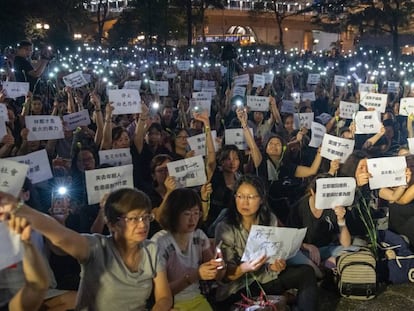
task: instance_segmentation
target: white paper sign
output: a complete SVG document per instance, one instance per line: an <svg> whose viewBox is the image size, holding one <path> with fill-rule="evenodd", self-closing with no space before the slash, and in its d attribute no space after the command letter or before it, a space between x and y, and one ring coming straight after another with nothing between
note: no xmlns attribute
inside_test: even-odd
<svg viewBox="0 0 414 311"><path fill-rule="evenodd" d="M254 73L253 80L253 87L255 87L255 88L259 87L259 86L263 88L265 84L265 77L263 75L255 74Z"/></svg>
<svg viewBox="0 0 414 311"><path fill-rule="evenodd" d="M82 110L74 113L68 114L63 116L63 120L65 123L65 129L71 131L75 129L79 126L86 126L90 124L91 122L89 114L89 112L86 108Z"/></svg>
<svg viewBox="0 0 414 311"><path fill-rule="evenodd" d="M379 113L376 111L358 111L355 116L356 134L370 134L377 133L380 131L382 124L380 120Z"/></svg>
<svg viewBox="0 0 414 311"><path fill-rule="evenodd" d="M308 74L307 83L307 84L314 85L318 84L320 81L320 74Z"/></svg>
<svg viewBox="0 0 414 311"><path fill-rule="evenodd" d="M88 205L99 203L101 198L105 194L121 188L134 188L133 181L133 165L126 165L124 166L120 166L100 169L90 170L85 171L86 184L88 201Z"/></svg>
<svg viewBox="0 0 414 311"><path fill-rule="evenodd" d="M248 85L250 80L249 75L250 74L244 74L242 75L241 75L234 77L234 84L235 86L240 85L244 86Z"/></svg>
<svg viewBox="0 0 414 311"><path fill-rule="evenodd" d="M297 92L292 92L294 93L291 93L292 100L297 104L299 104L301 99L301 93Z"/></svg>
<svg viewBox="0 0 414 311"><path fill-rule="evenodd" d="M305 92L301 93L301 100L304 101L308 100L310 101L314 101L316 100L315 96L315 92Z"/></svg>
<svg viewBox="0 0 414 311"><path fill-rule="evenodd" d="M217 95L217 91L215 87L204 87L200 90L203 92L206 92L210 93L212 97Z"/></svg>
<svg viewBox="0 0 414 311"><path fill-rule="evenodd" d="M324 125L321 124L316 122L312 122L311 127L311 141L309 142L309 146L311 147L318 148L322 143L325 132L326 134L326 129Z"/></svg>
<svg viewBox="0 0 414 311"><path fill-rule="evenodd" d="M55 139L59 139L64 138L64 134L62 122L61 118L59 116L43 115L32 115L30 116L25 116L25 120L26 126L29 130L28 141L33 141Z"/></svg>
<svg viewBox="0 0 414 311"><path fill-rule="evenodd" d="M233 89L233 97L235 96L239 96L244 98L245 96L246 91L246 87L239 86L235 86Z"/></svg>
<svg viewBox="0 0 414 311"><path fill-rule="evenodd" d="M154 94L158 93L159 96L168 96L169 87L168 83L170 82L166 81L155 81L151 80L149 81L151 93Z"/></svg>
<svg viewBox="0 0 414 311"><path fill-rule="evenodd" d="M272 83L274 78L274 74L272 73L262 73L262 74L265 78L265 83Z"/></svg>
<svg viewBox="0 0 414 311"><path fill-rule="evenodd" d="M414 97L404 97L406 98L401 98L400 103L399 114L405 116L407 116L411 114L412 112L414 115Z"/></svg>
<svg viewBox="0 0 414 311"><path fill-rule="evenodd" d="M414 154L414 138L407 138L407 140L409 148L410 154Z"/></svg>
<svg viewBox="0 0 414 311"><path fill-rule="evenodd" d="M124 84L123 88L126 89L134 89L139 91L141 87L142 81L140 80L136 80L132 81L126 81Z"/></svg>
<svg viewBox="0 0 414 311"><path fill-rule="evenodd" d="M334 81L335 85L339 87L343 87L347 85L347 81L348 81L346 76L336 75L334 77Z"/></svg>
<svg viewBox="0 0 414 311"><path fill-rule="evenodd" d="M189 103L189 107L191 111L199 112L200 113L206 111L210 117L211 107L211 97L211 93L205 92L201 92L197 93L193 93L196 94L203 93L199 95L194 96L197 98L194 98L190 99Z"/></svg>
<svg viewBox="0 0 414 311"><path fill-rule="evenodd" d="M197 91L201 91L202 87L202 80L197 80L196 78L193 82L193 90Z"/></svg>
<svg viewBox="0 0 414 311"><path fill-rule="evenodd" d="M318 209L329 209L334 208L338 206L342 206L344 207L352 205L354 198L355 194L356 184L355 178L351 177L336 177L334 178L320 178L316 180L316 190L315 207Z"/></svg>
<svg viewBox="0 0 414 311"><path fill-rule="evenodd" d="M277 259L288 259L295 256L301 245L306 234L307 229L305 228L300 229L283 227L253 225L250 230L243 255L240 261L244 262L256 259L264 255L268 257L267 263L273 263Z"/></svg>
<svg viewBox="0 0 414 311"><path fill-rule="evenodd" d="M398 156L394 157L387 157L375 158L367 159L368 172L370 173L369 183L370 189L376 189L388 187L394 187L404 185L406 185L406 179L405 172L407 165L406 160L404 156Z"/></svg>
<svg viewBox="0 0 414 311"><path fill-rule="evenodd" d="M340 101L339 110L340 108L340 117L344 119L353 119L354 115L359 109L359 104L350 102L342 101Z"/></svg>
<svg viewBox="0 0 414 311"><path fill-rule="evenodd" d="M130 148L119 148L117 149L100 150L99 153L100 164L109 164L113 166L120 166L132 164L132 158L130 150Z"/></svg>
<svg viewBox="0 0 414 311"><path fill-rule="evenodd" d="M205 171L205 167L203 157L200 155L193 157L167 163L168 172L170 176L174 176L176 181L177 187L191 187L198 186L202 185L206 183L207 179Z"/></svg>
<svg viewBox="0 0 414 311"><path fill-rule="evenodd" d="M361 93L376 93L378 90L378 84L360 83L359 83L358 87L358 91Z"/></svg>
<svg viewBox="0 0 414 311"><path fill-rule="evenodd" d="M23 257L23 249L22 245L20 241L20 236L14 233L9 230L5 223L0 222L0 271L8 267L12 266L12 265L21 261Z"/></svg>
<svg viewBox="0 0 414 311"><path fill-rule="evenodd" d="M206 135L207 134L203 133L202 134L196 135L190 137L189 136L187 140L191 149L195 152L195 156L201 155L202 156L206 156ZM217 138L216 130L212 130L211 133L215 151L219 150L218 145L217 147L216 136Z"/></svg>
<svg viewBox="0 0 414 311"><path fill-rule="evenodd" d="M339 159L340 163L344 163L348 156L354 151L355 141L353 140L342 138L327 134L325 134L322 142L321 151L321 156L330 160L334 160Z"/></svg>
<svg viewBox="0 0 414 311"><path fill-rule="evenodd" d="M142 110L141 105L141 100L140 95L138 90L134 89L122 89L118 90L109 90L108 92L109 102L113 102L112 107L113 105L114 109L112 113L113 115L126 114L130 114L141 113Z"/></svg>
<svg viewBox="0 0 414 311"><path fill-rule="evenodd" d="M392 81L388 81L388 85L387 89L388 93L398 93L399 91L400 83L398 82Z"/></svg>
<svg viewBox="0 0 414 311"><path fill-rule="evenodd" d="M263 96L253 96L247 95L247 106L250 107L251 111L268 111L269 109L269 97Z"/></svg>
<svg viewBox="0 0 414 311"><path fill-rule="evenodd" d="M282 113L289 113L293 114L296 113L295 102L292 100L282 100L282 103L280 111Z"/></svg>
<svg viewBox="0 0 414 311"><path fill-rule="evenodd" d="M176 65L178 70L181 71L188 71L190 69L191 65L191 61L189 60L180 60L182 61L177 61Z"/></svg>
<svg viewBox="0 0 414 311"><path fill-rule="evenodd" d="M28 95L30 83L28 82L3 82L2 85L4 90L5 90L7 98L11 98L15 99L15 98Z"/></svg>
<svg viewBox="0 0 414 311"><path fill-rule="evenodd" d="M0 117L2 117L4 121L9 121L8 112L6 104L2 103L0 103Z"/></svg>
<svg viewBox="0 0 414 311"><path fill-rule="evenodd" d="M29 166L25 164L18 163L9 158L7 159L0 159L0 191L8 193L16 197L18 196L23 186L24 182Z"/></svg>
<svg viewBox="0 0 414 311"><path fill-rule="evenodd" d="M74 88L78 88L88 84L88 82L83 75L82 71L77 71L75 72L63 77L63 81L65 85Z"/></svg>
<svg viewBox="0 0 414 311"><path fill-rule="evenodd" d="M294 114L294 128L297 129L302 129L303 127L309 129L311 128L311 125L314 120L314 113L312 112L308 113L298 113Z"/></svg>
<svg viewBox="0 0 414 311"><path fill-rule="evenodd" d="M46 150L42 149L28 154L27 155L14 157L8 159L28 166L27 176L31 181L34 184L51 179L53 176L48 157Z"/></svg>
<svg viewBox="0 0 414 311"><path fill-rule="evenodd" d="M375 108L375 110L380 111L378 112L384 113L386 108L388 94L374 93L367 93L365 96L360 99L360 104L366 108Z"/></svg>
<svg viewBox="0 0 414 311"><path fill-rule="evenodd" d="M226 129L225 132L225 144L228 145L236 145L239 149L240 150L246 150L248 147L243 133L243 129L239 128L235 129ZM253 130L254 129L250 128L249 129L253 137Z"/></svg>

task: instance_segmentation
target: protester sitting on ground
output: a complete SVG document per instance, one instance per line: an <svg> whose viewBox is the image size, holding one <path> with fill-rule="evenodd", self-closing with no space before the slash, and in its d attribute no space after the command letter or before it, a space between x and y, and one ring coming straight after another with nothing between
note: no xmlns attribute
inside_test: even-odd
<svg viewBox="0 0 414 311"><path fill-rule="evenodd" d="M0 215L3 222L10 214L21 218L30 223L32 228L42 234L54 245L78 260L82 267L82 277L79 289L76 309L83 310L91 309L108 310L129 309L144 309L153 288L154 290L155 304L152 310L170 310L172 303L171 294L166 276L165 267L161 266L156 245L146 239L152 217L150 200L143 192L132 189L120 189L111 193L105 204L105 215L112 235L108 236L83 234L79 234L60 225L56 220L34 210L28 206L20 203L12 195L1 193ZM97 282L97 275L102 282Z"/></svg>
<svg viewBox="0 0 414 311"><path fill-rule="evenodd" d="M186 188L181 188L173 191L169 194L160 216L160 220L163 230L154 235L152 240L157 243L163 264L166 265L167 275L171 290L174 297L174 308L178 310L203 310L207 311L212 309L205 297L200 292L200 286L199 281L219 279L226 273L224 268L225 264L222 258L216 260L210 246L209 240L203 231L198 228L203 216L200 197L194 190Z"/></svg>
<svg viewBox="0 0 414 311"><path fill-rule="evenodd" d="M297 197L301 190L302 183L297 178L309 177L317 174L322 160L319 150L316 154L311 166L298 165L292 162L289 157L289 150L283 138L276 134L270 133L264 143L263 148L263 154L259 149L246 125L247 114L242 108L237 111L242 126L244 135L251 154L252 161L257 175L262 177L265 181L270 190L270 194L268 198L273 200L269 203L273 211L277 213L278 218L285 222L288 212L287 207L281 207L281 199L284 197L291 200L291 196L289 189L292 184L295 187L294 196Z"/></svg>
<svg viewBox="0 0 414 311"><path fill-rule="evenodd" d="M323 178L332 178L331 174L324 173L316 176L308 186L306 195L297 202L291 212L286 226L298 228L307 228L306 234L302 246L302 251L310 260L300 260L304 259L295 257L295 263L309 264L313 266L317 275L322 276L320 266L331 268L335 267L336 259L343 249L350 246L352 239L347 227L345 219L346 210L344 206L336 206L331 208L327 208L323 206L316 206L316 184L318 179Z"/></svg>
<svg viewBox="0 0 414 311"><path fill-rule="evenodd" d="M278 220L268 207L266 186L259 177L252 175L245 175L238 180L234 188L234 197L225 220L217 225L215 236L216 245L220 243L224 261L227 263L226 275L219 284L216 297L219 305L224 310L229 310L234 303L241 299L241 294L247 295L247 290L254 297L259 295L262 289L268 295L281 295L287 290L293 288L298 289L297 298L297 306L299 310L316 310L317 302L317 290L315 274L312 268L308 265L286 266L285 259L277 259L271 263L266 263L268 258L264 255L259 258L243 262L241 260L252 225L278 226Z"/></svg>
<svg viewBox="0 0 414 311"><path fill-rule="evenodd" d="M368 170L367 161L369 157L366 152L359 150L355 150L340 167L338 172L338 176L345 177L354 177L356 181L356 189L354 201L349 213L346 214L346 221L348 229L353 237L365 237L370 227L372 230L374 225L372 221L375 212L381 212L378 208L378 198L381 198L387 201L394 202L399 200L404 193L406 186L401 186L393 188L383 188L372 190L369 187L369 179L371 175ZM409 182L411 178L411 171L408 167L406 170L406 181Z"/></svg>

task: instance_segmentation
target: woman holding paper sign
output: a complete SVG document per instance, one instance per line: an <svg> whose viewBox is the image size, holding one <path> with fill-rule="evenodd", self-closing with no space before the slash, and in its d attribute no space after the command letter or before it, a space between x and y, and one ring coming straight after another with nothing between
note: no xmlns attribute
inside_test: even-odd
<svg viewBox="0 0 414 311"><path fill-rule="evenodd" d="M12 215L19 217L30 223L31 227L46 237L51 243L79 261L82 267L81 282L78 293L76 310L146 310L146 301L154 289L155 304L152 310L170 310L172 303L171 293L168 284L165 269L160 263L157 247L154 243L146 240L150 223L153 219L150 200L143 192L133 189L119 189L110 194L105 203L105 215L108 226L111 232L111 236L104 236L97 234L80 234L61 225L54 219L31 208L10 195L5 193L0 193L1 202L0 209L0 222Z"/></svg>
<svg viewBox="0 0 414 311"><path fill-rule="evenodd" d="M270 210L267 203L267 194L265 184L258 176L246 175L240 178L234 187L234 200L224 221L218 224L215 235L216 244L222 241L222 248L223 258L227 264L226 274L217 291L216 297L221 306L229 306L241 299L241 295L249 291L255 296L259 295L262 287L266 294L274 294L279 295L292 288L298 289L297 300L297 306L299 310L316 310L317 300L317 288L315 275L313 269L308 265L286 266L285 259L278 259L268 264L266 254L257 259L241 262L250 230L253 225L278 226L278 221L276 217Z"/></svg>
<svg viewBox="0 0 414 311"><path fill-rule="evenodd" d="M345 219L346 209L342 206L337 206L333 208L328 208L321 206L316 206L316 188L317 180L321 178L332 178L331 174L318 174L308 186L307 193L295 206L289 218L288 226L298 228L308 228L301 248L310 260L300 261L304 264L309 264L313 266L317 274L320 273L318 266L323 262L328 267L335 266L335 259L344 248L351 246L351 237Z"/></svg>
<svg viewBox="0 0 414 311"><path fill-rule="evenodd" d="M247 126L247 112L243 109L237 109L237 115L241 123L247 144L251 152L251 157L256 170L256 174L263 177L268 183L270 191L269 203L274 210L277 211L277 216L283 221L285 221L288 213L288 205L283 208L279 208L282 206L281 200L297 198L298 192L302 191L300 182L294 178L303 178L312 176L317 174L322 159L319 150L316 154L311 166L298 165L291 161L289 149L285 141L281 136L271 133L268 136L263 145L264 154L260 151L256 143Z"/></svg>

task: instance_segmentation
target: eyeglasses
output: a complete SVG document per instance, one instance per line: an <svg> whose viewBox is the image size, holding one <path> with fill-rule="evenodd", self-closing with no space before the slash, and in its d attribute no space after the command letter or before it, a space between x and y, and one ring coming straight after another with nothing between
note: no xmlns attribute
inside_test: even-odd
<svg viewBox="0 0 414 311"><path fill-rule="evenodd" d="M162 168L159 168L155 169L155 172L158 173L168 173L168 168L166 167Z"/></svg>
<svg viewBox="0 0 414 311"><path fill-rule="evenodd" d="M183 136L179 135L181 136L176 136L177 139L188 139L189 136Z"/></svg>
<svg viewBox="0 0 414 311"><path fill-rule="evenodd" d="M235 199L239 200L243 200L248 199L246 200L250 201L254 200L260 197L259 195L249 194L235 194Z"/></svg>
<svg viewBox="0 0 414 311"><path fill-rule="evenodd" d="M118 217L118 221L119 220L123 219L126 223L130 223L135 225L142 222L148 223L153 221L155 219L155 215L153 214L147 214L140 216L128 217L124 216L122 217Z"/></svg>
<svg viewBox="0 0 414 311"><path fill-rule="evenodd" d="M183 214L185 217L189 217L194 216L198 218L201 217L201 211L197 210L196 211L192 211L186 210L188 211L184 211Z"/></svg>

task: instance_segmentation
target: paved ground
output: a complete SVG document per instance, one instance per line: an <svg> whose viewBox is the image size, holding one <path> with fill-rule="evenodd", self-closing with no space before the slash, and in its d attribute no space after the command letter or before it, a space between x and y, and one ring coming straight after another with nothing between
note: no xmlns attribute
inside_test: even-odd
<svg viewBox="0 0 414 311"><path fill-rule="evenodd" d="M318 311L331 311L335 310L340 311L360 311L364 310L383 311L401 311L399 310L407 311L414 310L414 283L409 284L397 285L390 285L384 288L380 289L381 293L374 299L369 301L364 301L352 300L344 298L340 298L335 292L336 291L320 289L320 298Z"/></svg>

